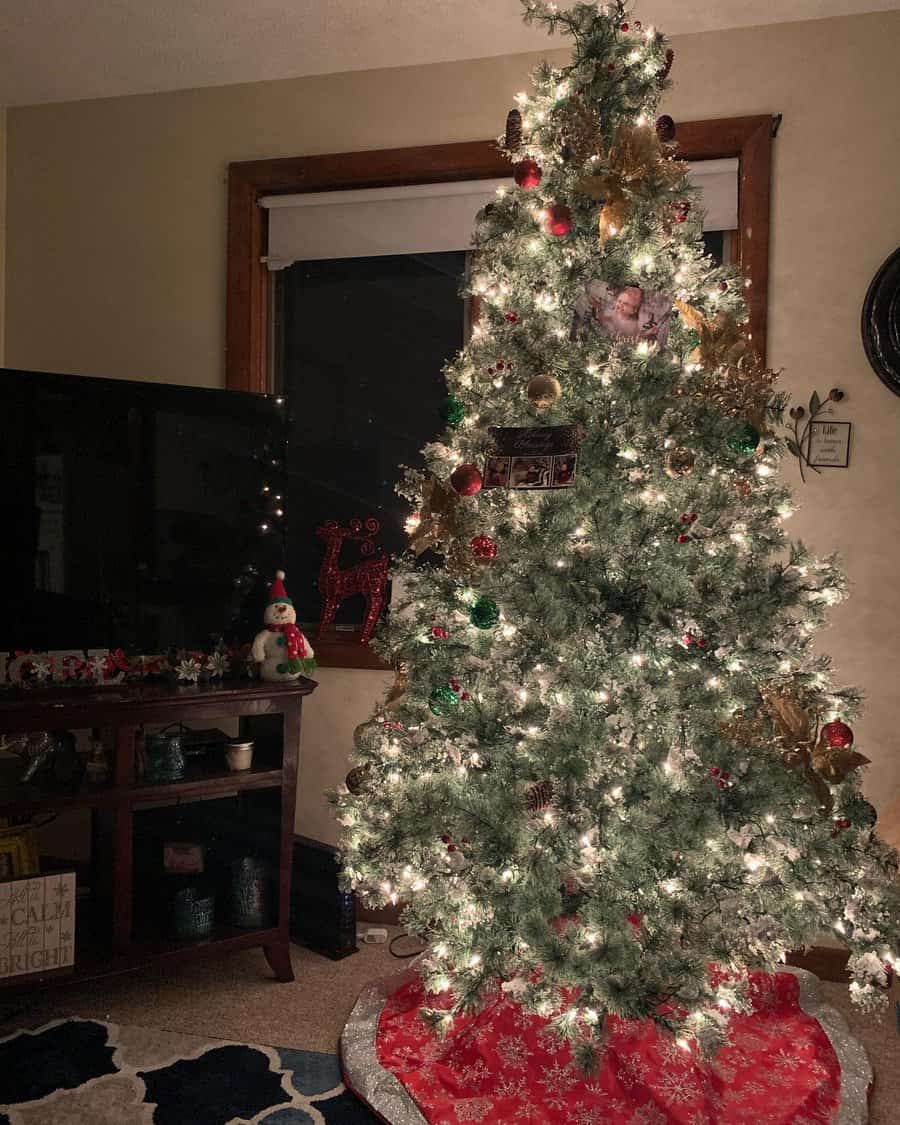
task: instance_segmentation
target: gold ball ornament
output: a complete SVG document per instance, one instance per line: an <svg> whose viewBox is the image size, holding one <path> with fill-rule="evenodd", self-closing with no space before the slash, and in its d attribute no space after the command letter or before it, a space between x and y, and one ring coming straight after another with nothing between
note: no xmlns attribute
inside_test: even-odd
<svg viewBox="0 0 900 1125"><path fill-rule="evenodd" d="M346 776L345 783L351 795L358 796L367 789L370 780L371 768L367 765L363 765L352 768Z"/></svg>
<svg viewBox="0 0 900 1125"><path fill-rule="evenodd" d="M536 376L529 381L526 390L527 396L532 405L539 409L546 409L554 405L560 398L562 391L561 383L553 376L544 374Z"/></svg>
<svg viewBox="0 0 900 1125"><path fill-rule="evenodd" d="M667 451L665 458L664 471L670 478L675 479L688 475L693 471L696 458L694 452L686 447L677 446Z"/></svg>

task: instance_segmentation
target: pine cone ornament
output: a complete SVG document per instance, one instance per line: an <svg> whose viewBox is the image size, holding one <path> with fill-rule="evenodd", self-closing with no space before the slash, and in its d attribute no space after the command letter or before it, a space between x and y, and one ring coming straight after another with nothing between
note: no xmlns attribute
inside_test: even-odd
<svg viewBox="0 0 900 1125"><path fill-rule="evenodd" d="M511 155L516 154L521 147L522 141L522 116L518 109L514 108L509 111L506 121L504 147L507 152Z"/></svg>

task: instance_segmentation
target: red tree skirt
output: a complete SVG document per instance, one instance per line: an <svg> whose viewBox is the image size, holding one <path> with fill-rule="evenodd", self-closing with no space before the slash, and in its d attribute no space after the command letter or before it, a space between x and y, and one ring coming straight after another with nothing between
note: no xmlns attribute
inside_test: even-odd
<svg viewBox="0 0 900 1125"><path fill-rule="evenodd" d="M731 1042L707 1065L693 1051L685 1052L651 1023L611 1019L608 1042L599 1071L588 1078L575 1067L569 1046L556 1040L546 1020L530 1015L500 992L477 1016L457 1019L448 1038L439 1041L416 1015L426 996L414 971L369 986L363 991L341 1037L341 1051L346 1083L388 1125L462 1125L473 1121L487 1125L670 1125L820 1125L864 1125L867 1119L867 1096L872 1074L862 1046L850 1036L840 1014L820 1002L817 978L798 969L776 974L751 973L753 1013L731 1019ZM441 998L429 997L429 1006L441 1007Z"/></svg>

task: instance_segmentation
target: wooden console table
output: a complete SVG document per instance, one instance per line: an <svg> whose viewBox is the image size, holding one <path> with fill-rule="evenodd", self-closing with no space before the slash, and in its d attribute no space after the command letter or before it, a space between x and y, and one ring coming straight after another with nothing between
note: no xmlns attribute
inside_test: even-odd
<svg viewBox="0 0 900 1125"><path fill-rule="evenodd" d="M0 695L0 732L100 728L112 771L108 785L81 784L75 791L50 791L29 784L0 790L0 816L22 816L84 808L93 810L93 896L106 921L106 939L79 947L76 933L75 967L7 978L0 985L34 984L60 976L84 979L133 969L159 960L208 955L211 951L261 946L278 981L293 980L289 946L289 923L292 856L302 702L318 685L303 677L290 684L269 684L251 680L187 686L159 683L19 690ZM135 809L142 805L195 800L262 789L280 790L280 810L277 915L265 929L243 930L217 924L210 939L192 942L179 941L164 934L140 935L133 931L133 823ZM141 724L202 723L215 719L239 717L242 735L252 738L260 722L282 715L280 754L255 757L251 770L230 773L222 762L189 767L183 780L154 784L140 780L136 768L136 738Z"/></svg>

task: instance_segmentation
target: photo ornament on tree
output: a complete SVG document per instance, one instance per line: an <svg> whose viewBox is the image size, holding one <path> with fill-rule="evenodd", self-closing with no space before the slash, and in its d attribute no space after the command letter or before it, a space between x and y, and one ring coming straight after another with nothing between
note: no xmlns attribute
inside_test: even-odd
<svg viewBox="0 0 900 1125"><path fill-rule="evenodd" d="M571 336L573 341L595 332L607 339L643 341L665 347L668 337L673 305L671 296L664 292L646 290L634 285L617 287L598 279L589 280L576 301Z"/></svg>
<svg viewBox="0 0 900 1125"><path fill-rule="evenodd" d="M485 462L484 489L505 488L513 490L557 489L570 487L574 484L577 465L578 428L574 426L516 428L510 427L496 427L491 429L492 449Z"/></svg>

